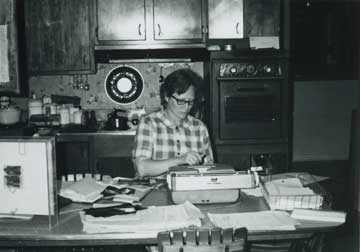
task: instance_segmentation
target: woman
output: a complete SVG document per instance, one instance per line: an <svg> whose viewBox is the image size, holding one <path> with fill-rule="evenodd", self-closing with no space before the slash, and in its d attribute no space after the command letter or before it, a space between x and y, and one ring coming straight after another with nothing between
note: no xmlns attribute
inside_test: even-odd
<svg viewBox="0 0 360 252"><path fill-rule="evenodd" d="M135 166L140 177L151 176L156 176L168 171L168 167L184 164L194 165L213 162L213 153L207 128L203 122L190 114L196 110L196 106L201 102L200 88L202 84L202 78L196 73L189 69L180 69L173 72L167 76L160 88L160 94L162 109L141 118L137 131L134 148L132 153Z"/></svg>

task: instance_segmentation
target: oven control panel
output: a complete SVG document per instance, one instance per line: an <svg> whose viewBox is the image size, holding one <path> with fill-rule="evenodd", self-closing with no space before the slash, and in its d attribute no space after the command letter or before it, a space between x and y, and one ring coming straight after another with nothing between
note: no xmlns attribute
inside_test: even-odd
<svg viewBox="0 0 360 252"><path fill-rule="evenodd" d="M233 78L231 77L245 78L268 77L280 77L283 75L282 71L281 62L243 62L241 63L237 62L235 63L221 63L219 71L219 77L226 77Z"/></svg>

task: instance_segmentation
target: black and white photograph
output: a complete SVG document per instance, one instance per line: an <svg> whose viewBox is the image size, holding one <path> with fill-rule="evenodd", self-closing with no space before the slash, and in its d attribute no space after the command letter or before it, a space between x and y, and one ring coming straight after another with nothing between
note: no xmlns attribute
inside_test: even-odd
<svg viewBox="0 0 360 252"><path fill-rule="evenodd" d="M360 252L360 0L0 0L0 252L347 252Z"/></svg>

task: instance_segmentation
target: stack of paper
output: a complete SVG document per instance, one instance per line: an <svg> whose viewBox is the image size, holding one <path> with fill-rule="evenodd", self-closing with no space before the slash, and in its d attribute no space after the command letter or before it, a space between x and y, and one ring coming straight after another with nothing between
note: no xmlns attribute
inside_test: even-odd
<svg viewBox="0 0 360 252"><path fill-rule="evenodd" d="M341 223L345 223L346 218L346 214L345 212L333 211L315 210L303 209L294 209L291 214L291 217L295 219L304 220L318 221L331 222L335 222L341 224Z"/></svg>
<svg viewBox="0 0 360 252"><path fill-rule="evenodd" d="M103 190L108 186L106 185L98 182L92 178L90 177L85 177L85 178L79 181L67 184L63 183L59 194L63 197L70 199L75 202L79 202L92 203L101 198L102 198L102 194Z"/></svg>
<svg viewBox="0 0 360 252"><path fill-rule="evenodd" d="M230 214L214 214L208 213L208 216L211 222L216 226L224 229L227 228L235 228L246 227L250 231L255 231L278 230L295 230L296 221L290 217L288 213L284 211L261 211L257 212L234 213Z"/></svg>
<svg viewBox="0 0 360 252"><path fill-rule="evenodd" d="M291 210L295 208L309 208L316 209L320 208L323 202L323 199L321 195L317 195L314 191L307 187L303 187L301 181L297 178L285 178L287 179L272 180L265 183L265 188L269 196L267 199L269 205L271 209Z"/></svg>
<svg viewBox="0 0 360 252"><path fill-rule="evenodd" d="M94 217L90 215L86 215L81 211L81 219L83 223L83 231L87 233L109 233L113 232L122 233L147 233L147 236L156 237L158 232L163 231L180 228L184 228L192 225L200 227L201 223L200 218L204 217L199 209L188 202L178 205L154 207L139 211L134 214L121 215L117 215L109 217Z"/></svg>

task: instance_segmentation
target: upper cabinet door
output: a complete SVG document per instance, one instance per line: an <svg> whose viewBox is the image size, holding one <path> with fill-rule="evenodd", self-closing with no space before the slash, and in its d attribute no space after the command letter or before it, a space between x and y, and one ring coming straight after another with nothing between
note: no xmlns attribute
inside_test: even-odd
<svg viewBox="0 0 360 252"><path fill-rule="evenodd" d="M243 0L208 0L208 17L209 35L209 39L232 39L243 38Z"/></svg>
<svg viewBox="0 0 360 252"><path fill-rule="evenodd" d="M98 35L98 41L125 40L146 40L145 9L145 0L98 0L97 3Z"/></svg>
<svg viewBox="0 0 360 252"><path fill-rule="evenodd" d="M244 0L244 17L246 21L244 25L245 27L245 37L257 36L261 37L266 36L280 36L280 11L281 5L280 0Z"/></svg>
<svg viewBox="0 0 360 252"><path fill-rule="evenodd" d="M203 35L202 30L202 0L154 0L154 21L153 25L154 29L154 40L177 40L198 39L202 39Z"/></svg>
<svg viewBox="0 0 360 252"><path fill-rule="evenodd" d="M28 68L31 73L39 74L80 73L91 73L95 71L94 57L93 52L94 38L93 19L94 13L93 4L93 0L25 0L25 17L26 39L28 59Z"/></svg>

